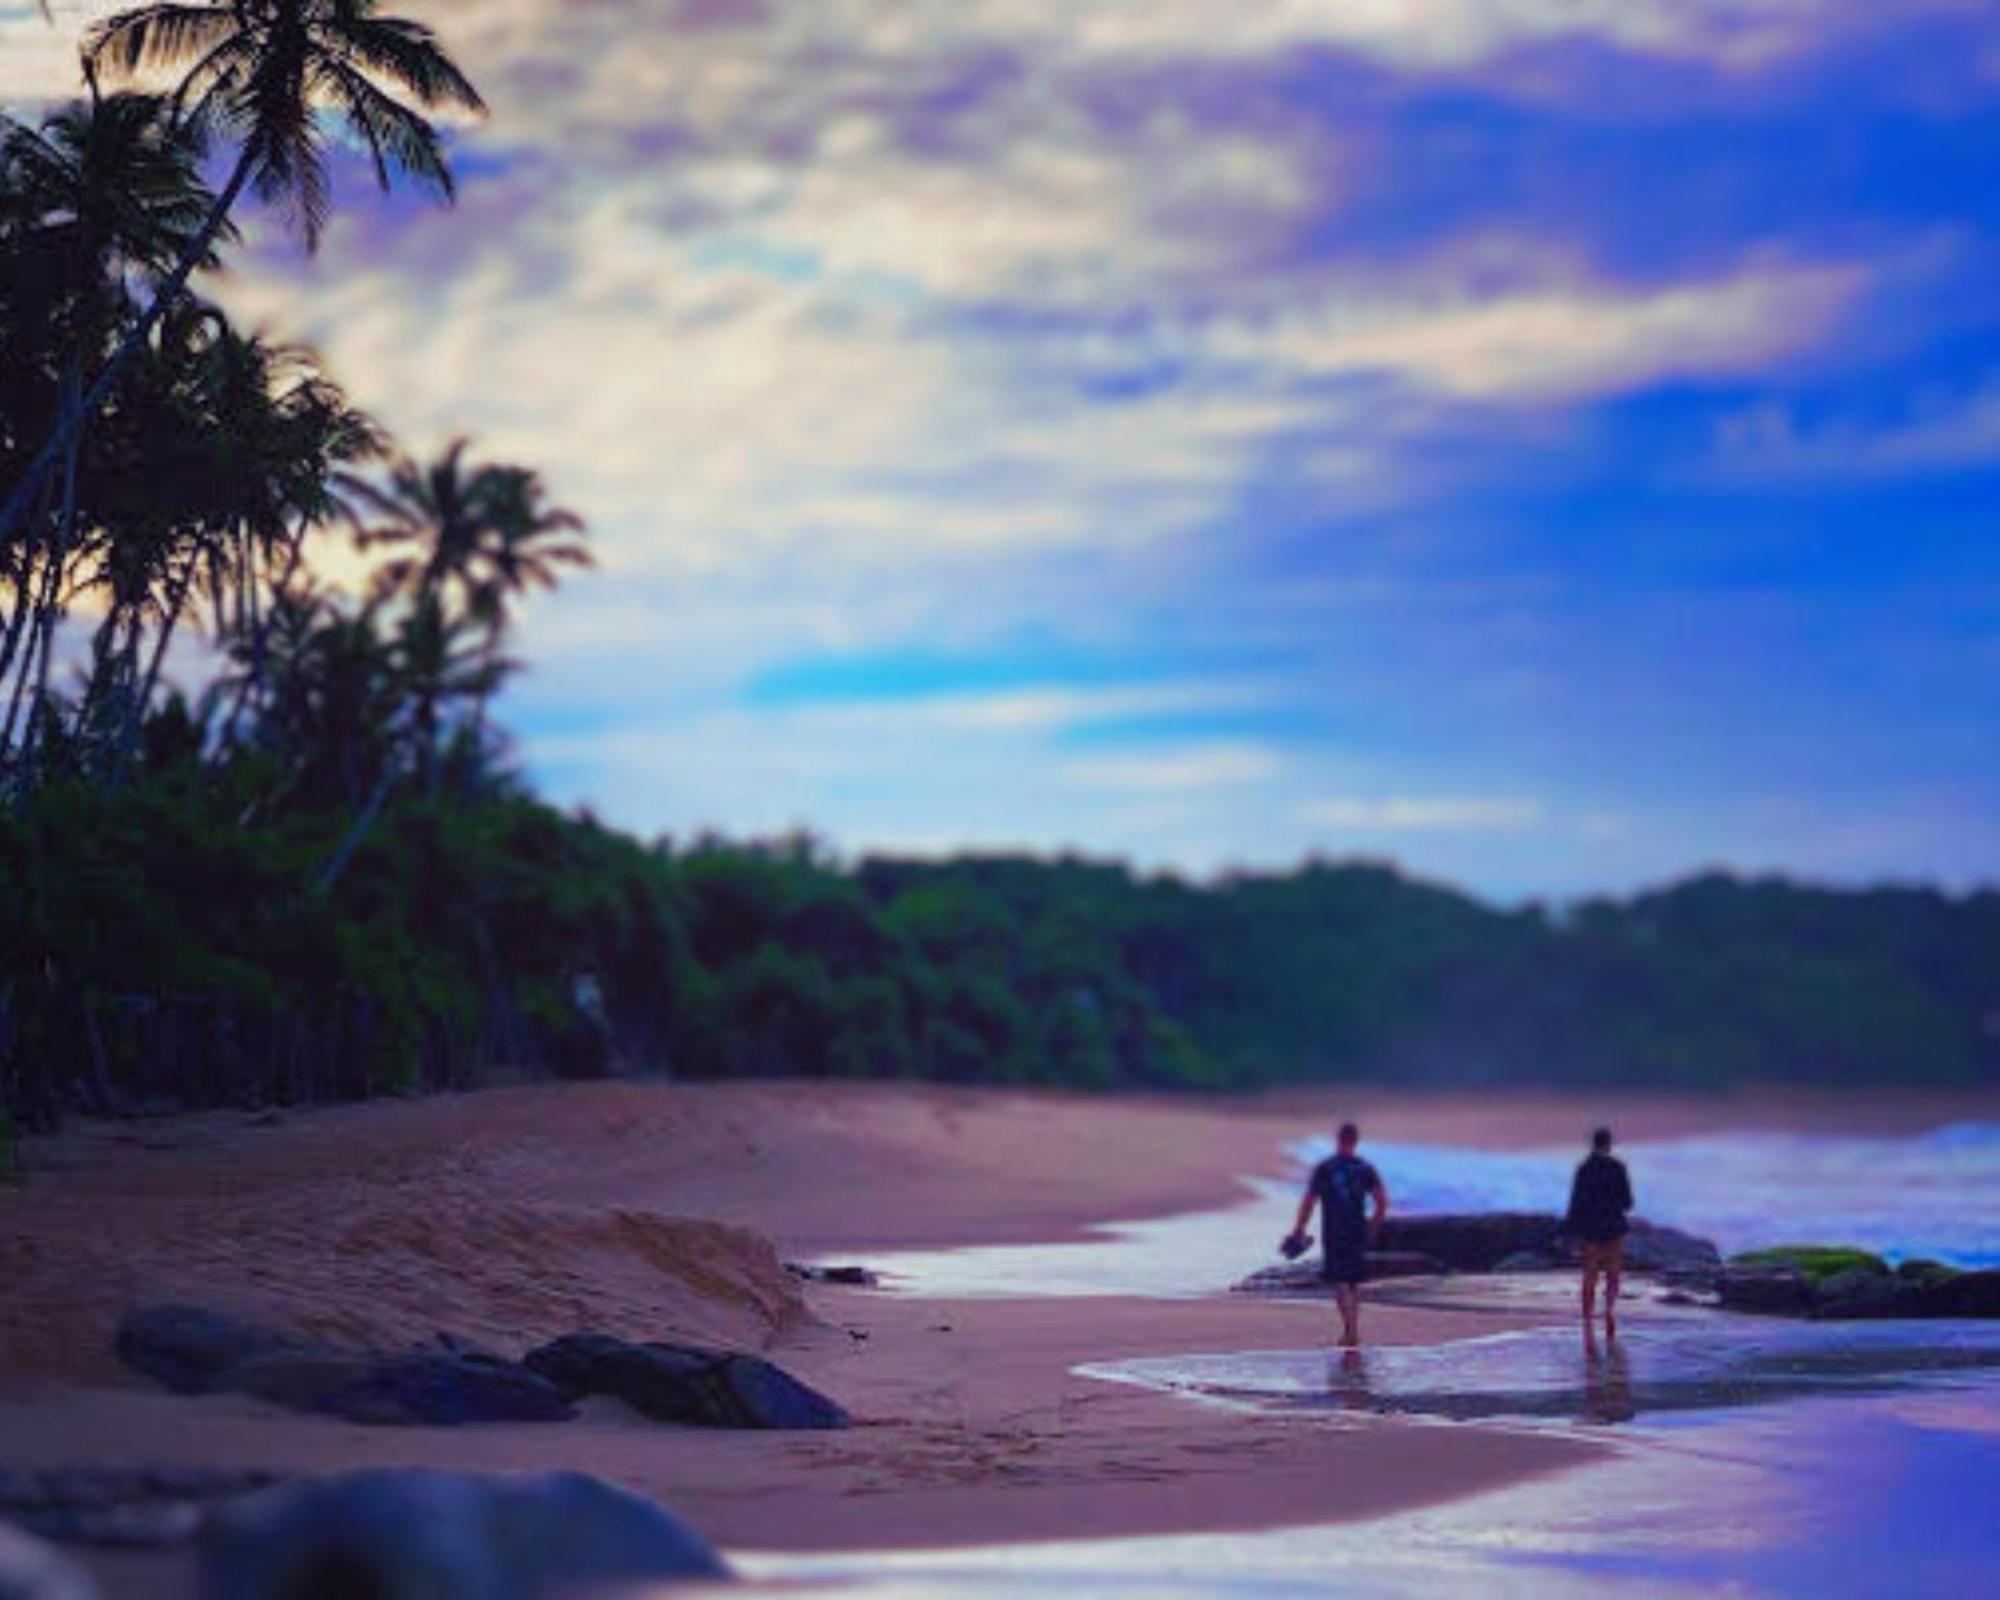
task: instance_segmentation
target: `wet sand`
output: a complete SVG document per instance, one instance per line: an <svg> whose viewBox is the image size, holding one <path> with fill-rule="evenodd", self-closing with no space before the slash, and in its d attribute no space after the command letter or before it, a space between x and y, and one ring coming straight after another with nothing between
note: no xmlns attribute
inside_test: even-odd
<svg viewBox="0 0 2000 1600"><path fill-rule="evenodd" d="M1994 1114L1988 1102L1627 1099L1346 1096L1200 1102L956 1091L907 1085L537 1086L262 1119L223 1115L79 1129L31 1147L29 1187L0 1197L0 1466L181 1461L308 1471L401 1462L493 1469L584 1468L655 1494L726 1548L834 1551L1259 1528L1379 1517L1572 1467L1604 1453L1591 1439L1502 1424L1440 1426L1408 1417L1273 1418L1076 1375L1077 1365L1197 1351L1312 1347L1330 1332L1326 1307L1255 1299L936 1300L794 1282L779 1258L924 1246L1075 1239L1097 1222L1229 1205L1246 1175L1282 1173L1282 1145L1356 1113L1381 1137L1473 1145L1558 1142L1607 1113L1634 1137L1747 1127L1882 1128ZM238 1397L173 1398L120 1371L108 1354L111 1326L131 1302L190 1299L325 1336L394 1343L449 1329L509 1352L586 1325L634 1337L691 1337L759 1347L851 1407L864 1425L832 1435L724 1435L652 1426L605 1402L573 1424L385 1431L295 1416ZM1541 1323L1561 1308L1503 1301L1377 1306L1367 1324L1372 1342L1419 1345ZM170 1593L168 1561L110 1556L98 1564L122 1593ZM1245 1240L1245 1267L1258 1264L1269 1241Z"/></svg>

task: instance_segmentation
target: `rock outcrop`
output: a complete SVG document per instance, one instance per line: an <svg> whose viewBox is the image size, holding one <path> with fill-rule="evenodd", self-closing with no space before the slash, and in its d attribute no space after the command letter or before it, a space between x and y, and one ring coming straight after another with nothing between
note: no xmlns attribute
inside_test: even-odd
<svg viewBox="0 0 2000 1600"><path fill-rule="evenodd" d="M1559 1270L1573 1267L1579 1259L1575 1245L1561 1233L1561 1219L1552 1213L1492 1212L1388 1217L1367 1260L1369 1279L1442 1272L1503 1273ZM1634 1272L1672 1275L1679 1281L1707 1284L1721 1269L1721 1256L1712 1241L1635 1218L1625 1246L1625 1266ZM1296 1263L1265 1268L1235 1285L1246 1292L1319 1292L1319 1265L1310 1258Z"/></svg>
<svg viewBox="0 0 2000 1600"><path fill-rule="evenodd" d="M670 1582L727 1580L728 1568L706 1542L654 1502L586 1475L568 1472L518 1479L415 1469L358 1472L325 1479L303 1479L253 1495L214 1514L202 1535L201 1564L204 1600L266 1600L283 1595L422 1596L427 1600L540 1600L617 1585L620 1593Z"/></svg>
<svg viewBox="0 0 2000 1600"><path fill-rule="evenodd" d="M98 1600L99 1591L87 1573L72 1561L33 1536L0 1521L0 1600Z"/></svg>
<svg viewBox="0 0 2000 1600"><path fill-rule="evenodd" d="M2000 1269L1957 1271L1934 1262L1910 1261L1892 1270L1878 1259L1857 1252L1787 1251L1760 1251L1731 1259L1716 1278L1715 1289L1721 1308L1740 1312L1837 1320L1865 1320L1899 1318L2000 1318Z"/></svg>
<svg viewBox="0 0 2000 1600"><path fill-rule="evenodd" d="M610 1394L653 1419L712 1427L766 1429L836 1429L850 1426L853 1420L843 1408L768 1361L753 1355L660 1343L633 1343L598 1332L566 1336L529 1352L523 1363L570 1399Z"/></svg>
<svg viewBox="0 0 2000 1600"><path fill-rule="evenodd" d="M115 1341L120 1360L180 1393L242 1392L291 1409L381 1425L451 1425L490 1421L555 1421L573 1416L576 1408L561 1392L523 1365L458 1344L395 1353L343 1350L256 1326L204 1307L165 1305L136 1308L121 1321Z"/></svg>

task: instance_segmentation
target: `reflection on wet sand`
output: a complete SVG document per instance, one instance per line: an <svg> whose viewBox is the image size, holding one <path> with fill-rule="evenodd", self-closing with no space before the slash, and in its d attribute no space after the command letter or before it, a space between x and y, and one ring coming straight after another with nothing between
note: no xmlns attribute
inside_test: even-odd
<svg viewBox="0 0 2000 1600"><path fill-rule="evenodd" d="M1793 1323L1696 1311L1679 1317L1660 1310L1612 1341L1579 1340L1575 1326L1552 1326L1426 1346L1375 1346L1363 1352L1361 1368L1332 1368L1325 1350L1236 1352L1139 1359L1083 1366L1081 1375L1267 1408L1370 1411L1460 1420L1521 1418L1564 1422L1628 1422L1638 1415L1736 1408L1811 1397L1948 1390L1991 1385L2000 1368L2000 1328L1990 1323Z"/></svg>
<svg viewBox="0 0 2000 1600"><path fill-rule="evenodd" d="M1625 1346L1614 1336L1601 1342L1593 1325L1587 1321L1583 1324L1583 1421L1612 1424L1631 1421L1638 1413L1633 1401L1629 1361Z"/></svg>

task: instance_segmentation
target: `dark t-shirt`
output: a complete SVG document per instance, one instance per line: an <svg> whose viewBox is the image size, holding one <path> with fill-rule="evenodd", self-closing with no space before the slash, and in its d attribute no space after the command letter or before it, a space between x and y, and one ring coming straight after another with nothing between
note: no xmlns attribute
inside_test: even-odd
<svg viewBox="0 0 2000 1600"><path fill-rule="evenodd" d="M1322 1206L1327 1250L1360 1249L1366 1242L1368 1197L1381 1181L1373 1165L1359 1156L1336 1154L1321 1162L1313 1171L1311 1185Z"/></svg>
<svg viewBox="0 0 2000 1600"><path fill-rule="evenodd" d="M1625 1164L1608 1154L1593 1152L1577 1167L1565 1224L1566 1231L1579 1239L1600 1244L1623 1236L1630 1230L1626 1215L1633 1207L1634 1200Z"/></svg>

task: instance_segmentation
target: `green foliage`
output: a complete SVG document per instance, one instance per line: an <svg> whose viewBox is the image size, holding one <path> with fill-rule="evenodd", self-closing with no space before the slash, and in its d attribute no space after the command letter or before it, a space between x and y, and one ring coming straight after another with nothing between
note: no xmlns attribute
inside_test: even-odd
<svg viewBox="0 0 2000 1600"><path fill-rule="evenodd" d="M1878 1274L1887 1274L1890 1269L1882 1257L1852 1246L1782 1245L1738 1254L1730 1258L1730 1265L1790 1267L1817 1281L1845 1272L1858 1270Z"/></svg>

